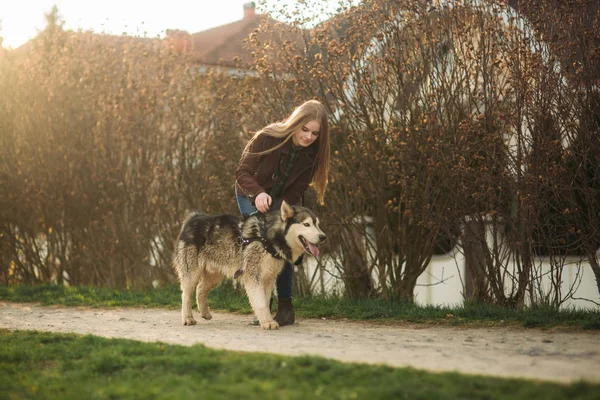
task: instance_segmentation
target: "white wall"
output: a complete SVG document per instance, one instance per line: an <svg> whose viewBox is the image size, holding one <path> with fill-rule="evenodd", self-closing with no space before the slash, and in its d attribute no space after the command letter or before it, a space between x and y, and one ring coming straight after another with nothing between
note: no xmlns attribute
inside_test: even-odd
<svg viewBox="0 0 600 400"><path fill-rule="evenodd" d="M414 293L416 303L423 305L456 306L463 303L465 268L465 256L456 249L452 252L444 255L435 255L424 273L419 277ZM588 299L600 304L600 297L593 272L588 262L580 257L566 257L559 265L563 265L561 277L561 290L563 298L572 288L575 292L561 305L561 309L581 309L600 310L600 307L592 302L580 299ZM331 260L322 259L326 270L323 274L323 284L326 294L343 294L344 283L337 277L338 273L335 269L334 264ZM536 297L548 293L551 286L551 260L546 257L538 257L533 260L541 289L541 293L536 293ZM310 278L317 268L317 262L312 256L305 263L305 269ZM317 282L314 287L317 293L319 293L321 285ZM373 281L378 284L377 276L373 276ZM529 303L529 294L527 299Z"/></svg>

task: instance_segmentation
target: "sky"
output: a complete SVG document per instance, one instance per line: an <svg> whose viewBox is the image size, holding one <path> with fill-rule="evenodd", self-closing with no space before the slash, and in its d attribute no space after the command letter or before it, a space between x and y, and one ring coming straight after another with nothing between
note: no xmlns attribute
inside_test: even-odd
<svg viewBox="0 0 600 400"><path fill-rule="evenodd" d="M76 30L80 28L84 30L91 29L98 33L123 34L157 37L163 37L167 29L187 30L191 33L200 31L242 19L243 15L243 4L249 0L172 0L160 1L116 0L91 1L86 0L0 0L0 36L4 37L3 47L16 48L38 34L47 25L44 17L56 4L61 19L65 21L65 28Z"/></svg>
<svg viewBox="0 0 600 400"><path fill-rule="evenodd" d="M251 0L165 0L161 1L135 0L105 0L101 1L79 0L0 0L0 35L4 40L2 46L6 48L16 48L38 34L46 25L45 14L49 13L54 4L58 7L59 15L65 23L65 28L72 30L92 30L98 33L138 35L152 37L164 37L167 29L178 29L194 33L242 19L243 15L243 5ZM298 6L303 0L265 0L256 2L258 12L265 8L271 10L286 3L290 7ZM320 0L324 3L336 3Z"/></svg>

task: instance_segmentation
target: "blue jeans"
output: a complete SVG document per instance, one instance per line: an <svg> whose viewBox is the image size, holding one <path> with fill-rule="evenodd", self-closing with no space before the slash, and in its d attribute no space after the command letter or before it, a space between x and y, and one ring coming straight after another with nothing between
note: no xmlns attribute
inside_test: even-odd
<svg viewBox="0 0 600 400"><path fill-rule="evenodd" d="M277 279L276 284L278 298L292 298L293 274L293 268L291 263L285 261L283 269ZM236 193L236 198L241 214L251 215L258 212L257 208L250 203L248 197L240 195ZM271 209L279 209L279 199L273 199Z"/></svg>

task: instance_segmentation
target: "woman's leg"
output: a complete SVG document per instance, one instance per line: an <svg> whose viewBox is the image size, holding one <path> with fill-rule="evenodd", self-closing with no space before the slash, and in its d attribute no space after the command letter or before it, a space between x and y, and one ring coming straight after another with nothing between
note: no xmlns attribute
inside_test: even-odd
<svg viewBox="0 0 600 400"><path fill-rule="evenodd" d="M290 325L295 323L295 313L292 304L293 269L293 267L291 263L286 262L281 273L278 277L276 282L278 301L278 311L274 318L280 326Z"/></svg>
<svg viewBox="0 0 600 400"><path fill-rule="evenodd" d="M283 269L279 275L276 283L277 289L277 293L279 298L292 298L293 273L293 267L291 263L285 262Z"/></svg>
<svg viewBox="0 0 600 400"><path fill-rule="evenodd" d="M250 203L248 198L249 197L238 195L236 191L236 198L238 206L239 209L242 216L246 215L248 216L258 212L257 208Z"/></svg>

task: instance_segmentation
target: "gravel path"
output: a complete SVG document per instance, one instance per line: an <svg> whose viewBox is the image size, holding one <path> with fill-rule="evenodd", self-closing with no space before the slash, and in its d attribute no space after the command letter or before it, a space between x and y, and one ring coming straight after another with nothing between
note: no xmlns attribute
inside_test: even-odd
<svg viewBox="0 0 600 400"><path fill-rule="evenodd" d="M271 353L289 355L317 355L346 362L356 362L403 367L407 366L432 371L454 371L463 373L569 382L582 379L600 383L600 334L593 332L553 332L534 329L474 328L391 326L362 322L301 319L293 326L283 327L276 331L265 331L249 324L252 316L214 312L212 321L199 320L196 326L181 326L179 310L127 308L100 309L48 307L30 304L0 302L0 328L16 330L33 330L90 334L112 338L125 338L150 342L157 341L173 344L188 345L202 343L209 347L230 350Z"/></svg>

